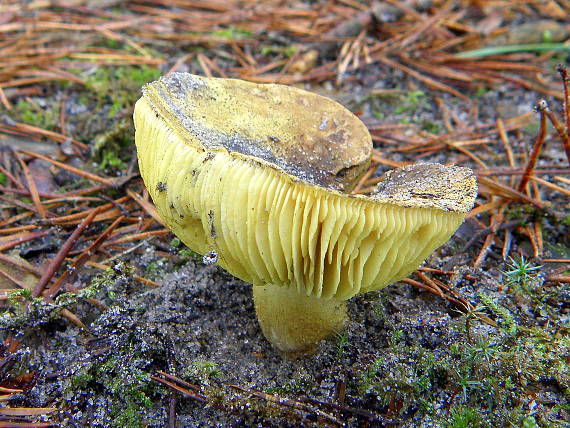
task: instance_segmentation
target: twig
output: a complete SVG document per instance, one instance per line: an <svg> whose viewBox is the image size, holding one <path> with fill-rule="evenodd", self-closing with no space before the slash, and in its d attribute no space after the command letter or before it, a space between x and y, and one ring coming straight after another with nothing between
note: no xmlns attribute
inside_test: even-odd
<svg viewBox="0 0 570 428"><path fill-rule="evenodd" d="M90 245L86 248L78 258L72 263L71 268L65 271L54 283L50 288L43 293L45 295L49 297L54 297L64 284L66 281L70 281L73 277L77 275L78 271L90 257L94 255L95 253L116 227L124 220L125 216L120 216ZM91 221L96 214L95 212L94 212ZM89 217L84 220L87 221Z"/></svg>
<svg viewBox="0 0 570 428"><path fill-rule="evenodd" d="M542 210L546 209L548 207L547 203L538 200L530 197L518 191L507 186L484 177L479 176L478 179L479 183L484 184L489 187L500 191L510 195L515 198L526 202Z"/></svg>
<svg viewBox="0 0 570 428"><path fill-rule="evenodd" d="M8 250L17 246L21 244L47 235L51 232L49 231L41 231L37 232L33 232L19 237L11 241L0 246L0 252Z"/></svg>
<svg viewBox="0 0 570 428"><path fill-rule="evenodd" d="M319 416L331 422L341 426L344 424L339 420L333 416L320 410L298 401L269 394L259 391L253 390L236 385L230 384L229 387L244 392L248 393L254 396L279 405L289 407L310 413L315 413Z"/></svg>
<svg viewBox="0 0 570 428"><path fill-rule="evenodd" d="M153 375L151 379L177 391L181 393L184 397L193 399L200 402L204 403L208 403L208 398L194 391L191 391L178 385L175 383L166 380L160 377Z"/></svg>
<svg viewBox="0 0 570 428"><path fill-rule="evenodd" d="M92 221L98 212L97 210L93 210L79 225L67 240L46 269L32 292L32 297L39 297L42 293L45 287L62 264L66 256L84 230Z"/></svg>
<svg viewBox="0 0 570 428"><path fill-rule="evenodd" d="M28 184L28 189L30 193L35 206L39 215L42 219L46 219L46 211L44 207L41 202L35 182L30 171L28 167L24 161L18 153L15 150L13 153L20 164L27 182Z"/></svg>
<svg viewBox="0 0 570 428"><path fill-rule="evenodd" d="M113 182L105 178L100 177L96 175L73 167L58 161L56 161L46 156L36 153L25 150L20 150L20 154L21 153L44 160L75 174L93 181L101 183L109 187L113 186Z"/></svg>

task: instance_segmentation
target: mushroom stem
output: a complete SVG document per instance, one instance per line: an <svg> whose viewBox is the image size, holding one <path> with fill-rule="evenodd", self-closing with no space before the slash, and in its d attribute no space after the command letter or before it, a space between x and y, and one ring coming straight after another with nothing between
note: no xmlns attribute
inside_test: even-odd
<svg viewBox="0 0 570 428"><path fill-rule="evenodd" d="M258 320L265 337L277 348L284 352L308 351L319 341L341 330L347 321L346 304L344 300L333 298L319 298L302 294L295 289L269 284L261 286L253 286L253 294Z"/></svg>

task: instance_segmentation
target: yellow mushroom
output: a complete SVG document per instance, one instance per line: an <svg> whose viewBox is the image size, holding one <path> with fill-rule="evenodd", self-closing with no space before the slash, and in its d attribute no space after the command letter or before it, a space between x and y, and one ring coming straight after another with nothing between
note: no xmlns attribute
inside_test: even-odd
<svg viewBox="0 0 570 428"><path fill-rule="evenodd" d="M141 175L162 219L188 247L202 254L218 254L218 264L235 276L252 284L258 320L265 335L272 344L282 351L303 351L344 326L346 319L345 301L354 295L384 287L406 276L420 265L431 252L449 239L473 204L477 189L475 179L470 169L432 164L419 164L388 172L374 193L365 196L348 194L370 164L371 138L362 122L339 104L327 98L296 88L274 84L260 85L239 80L206 78L184 73L175 73L143 87L143 97L135 105L136 142Z"/></svg>

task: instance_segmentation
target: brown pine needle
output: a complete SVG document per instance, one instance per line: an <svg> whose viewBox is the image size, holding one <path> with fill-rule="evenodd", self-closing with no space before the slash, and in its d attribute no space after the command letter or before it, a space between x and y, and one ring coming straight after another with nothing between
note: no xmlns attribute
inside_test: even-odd
<svg viewBox="0 0 570 428"><path fill-rule="evenodd" d="M77 326L82 329L82 330L89 331L89 328L73 313L69 310L64 308L60 312L61 315Z"/></svg>
<svg viewBox="0 0 570 428"><path fill-rule="evenodd" d="M557 65L557 70L561 76L563 84L564 97L563 102L563 107L565 123L566 131L570 133L570 93L569 89L570 79L568 73L567 68L561 64Z"/></svg>
<svg viewBox="0 0 570 428"><path fill-rule="evenodd" d="M16 278L12 275L0 269L0 276L1 276L7 279L11 282L16 285L21 289L29 289L29 286L25 283L24 283L17 278Z"/></svg>
<svg viewBox="0 0 570 428"><path fill-rule="evenodd" d="M75 244L77 240L81 235L86 227L90 225L95 216L98 212L97 210L93 210L80 224L69 237L47 267L34 289L32 293L32 297L39 297L43 292L45 287L52 278L63 262L68 253Z"/></svg>
<svg viewBox="0 0 570 428"><path fill-rule="evenodd" d="M533 174L534 169L543 144L546 137L546 116L548 108L548 105L545 100L541 100L536 107L536 109L540 114L540 129L538 132L538 136L531 149L523 175L519 184L518 191L520 192L524 192L528 183L528 181Z"/></svg>
<svg viewBox="0 0 570 428"><path fill-rule="evenodd" d="M368 170L362 177L357 184L351 193L355 194L360 193L362 193L360 191L364 185L366 181L377 169L377 165L373 164Z"/></svg>
<svg viewBox="0 0 570 428"><path fill-rule="evenodd" d="M527 235L528 236L533 249L534 255L535 258L539 258L541 254L541 253L535 231L534 227L532 225L525 225L524 229Z"/></svg>
<svg viewBox="0 0 570 428"><path fill-rule="evenodd" d="M96 211L99 213L103 213L107 210L114 210L118 214L120 210L113 208L117 205L127 202L129 199L128 195L123 197L115 200L111 203L104 204L96 208L94 208L77 213L46 220L46 222L50 224L60 224L73 222L89 216L91 212ZM117 216L115 215L113 218Z"/></svg>
<svg viewBox="0 0 570 428"><path fill-rule="evenodd" d="M135 241L144 239L150 237L167 235L173 232L168 229L161 229L163 230L158 230L145 232L131 235L123 238L119 238L113 241L109 241L102 245L106 247L123 243Z"/></svg>
<svg viewBox="0 0 570 428"><path fill-rule="evenodd" d="M9 228L0 229L0 234L11 234L11 233L34 229L38 228L38 226L34 225L23 225L21 226L20 226Z"/></svg>
<svg viewBox="0 0 570 428"><path fill-rule="evenodd" d="M40 159L44 160L53 164L59 167L82 177L93 181L101 183L109 187L113 187L113 182L107 179L71 166L55 160L43 155L25 150L20 150L20 154L21 153Z"/></svg>
<svg viewBox="0 0 570 428"><path fill-rule="evenodd" d="M548 207L548 204L546 203L530 197L518 191L500 183L494 181L482 176L478 176L478 180L480 184L484 184L488 187L504 193L517 200L521 200L530 204L540 209L544 209Z"/></svg>
<svg viewBox="0 0 570 428"><path fill-rule="evenodd" d="M408 67L393 61L382 55L376 55L375 59L380 61L389 66L400 70L421 81L426 84L430 88L446 92L469 103L471 103L470 99L456 90L442 83L424 75Z"/></svg>
<svg viewBox="0 0 570 428"><path fill-rule="evenodd" d="M505 204L505 200L497 200L481 205L471 210L465 217L467 219L483 213L486 212L490 211L500 206Z"/></svg>
<svg viewBox="0 0 570 428"><path fill-rule="evenodd" d="M34 232L20 236L4 244L0 245L0 252L8 250L17 246L23 243L36 239L40 238L49 234L51 231L40 231L38 232Z"/></svg>
<svg viewBox="0 0 570 428"><path fill-rule="evenodd" d="M53 131L46 130L32 125L21 123L16 123L16 127L19 129L32 134L37 134L48 137L52 139L61 143L69 140L80 149L84 150L89 149L87 145L83 143L66 136Z"/></svg>
<svg viewBox="0 0 570 428"><path fill-rule="evenodd" d="M135 274L132 278L147 285L154 287L161 287L159 286L161 285L156 282L151 280ZM94 267L101 270L106 270L111 268L111 266L104 264L92 261L88 261L87 260L86 265Z"/></svg>
<svg viewBox="0 0 570 428"><path fill-rule="evenodd" d="M41 274L41 270L34 266L29 263L25 262L20 259L13 258L5 254L0 253L0 260L6 263L11 264L23 270L25 270L38 276L38 278Z"/></svg>
<svg viewBox="0 0 570 428"><path fill-rule="evenodd" d="M31 416L40 415L44 414L51 413L57 410L56 408L52 407L39 407L35 408L15 407L11 407L7 408L0 408L0 415L7 416Z"/></svg>
<svg viewBox="0 0 570 428"><path fill-rule="evenodd" d="M535 176L531 176L530 179L544 186L561 193L567 196L570 196L570 190L564 188L540 178Z"/></svg>
<svg viewBox="0 0 570 428"><path fill-rule="evenodd" d="M28 184L28 189L30 193L38 214L42 219L46 219L46 211L40 199L36 185L31 173L27 165L22 158L16 151L14 154L20 164L22 169L24 173L24 176Z"/></svg>
<svg viewBox="0 0 570 428"><path fill-rule="evenodd" d="M143 210L153 218L158 224L164 225L163 221L158 214L153 204L147 201L130 189L128 188L127 193L136 203L140 205Z"/></svg>
<svg viewBox="0 0 570 428"><path fill-rule="evenodd" d="M72 264L70 269L66 270L54 283L47 291L43 293L45 295L49 297L54 297L61 288L62 288L66 281L69 281L73 277L77 275L79 269L85 264L87 260L95 254L99 248L112 232L125 218L125 216L120 216L102 233L99 236L94 242L90 244Z"/></svg>
<svg viewBox="0 0 570 428"><path fill-rule="evenodd" d="M546 114L548 118L556 130L563 144L564 149L569 163L570 165L570 138L567 132L556 116L551 110L547 108L546 110Z"/></svg>
<svg viewBox="0 0 570 428"><path fill-rule="evenodd" d="M175 390L180 393L186 398L190 398L196 400L200 402L207 403L208 401L206 397L202 395L195 391L190 390L157 376L151 376L151 379L164 385Z"/></svg>
<svg viewBox="0 0 570 428"><path fill-rule="evenodd" d="M562 182L566 184L569 184L570 186L570 179L563 177L558 176L554 176L554 180L555 179Z"/></svg>

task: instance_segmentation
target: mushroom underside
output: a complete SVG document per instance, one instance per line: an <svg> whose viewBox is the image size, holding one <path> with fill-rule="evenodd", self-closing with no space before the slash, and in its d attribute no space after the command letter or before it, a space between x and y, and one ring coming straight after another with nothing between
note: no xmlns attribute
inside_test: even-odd
<svg viewBox="0 0 570 428"><path fill-rule="evenodd" d="M187 144L161 120L148 120L156 116L150 104L141 99L137 104L135 113L136 133L138 151L141 174L160 215L170 229L190 248L202 254L215 250L219 256L218 263L234 276L253 284L257 314L264 333L275 346L286 351L305 348L342 327L346 319L343 301L359 293L382 288L408 275L435 249L448 240L463 220L464 213L424 207L406 207L383 201L378 195L372 198L349 195L301 182L282 172L250 158L226 150L206 151Z"/></svg>
<svg viewBox="0 0 570 428"><path fill-rule="evenodd" d="M146 137L148 147L139 156L141 174L161 217L179 238L190 248L202 254L215 249L219 255L219 264L235 276L253 284L273 284L294 289L303 294L323 298L348 299L356 294L384 287L409 274L436 248L446 241L462 222L464 214L428 208L405 207L352 196L293 181L288 175L225 151L205 152L186 145L162 123L137 120L137 134ZM143 106L137 105L137 115L145 115Z"/></svg>

